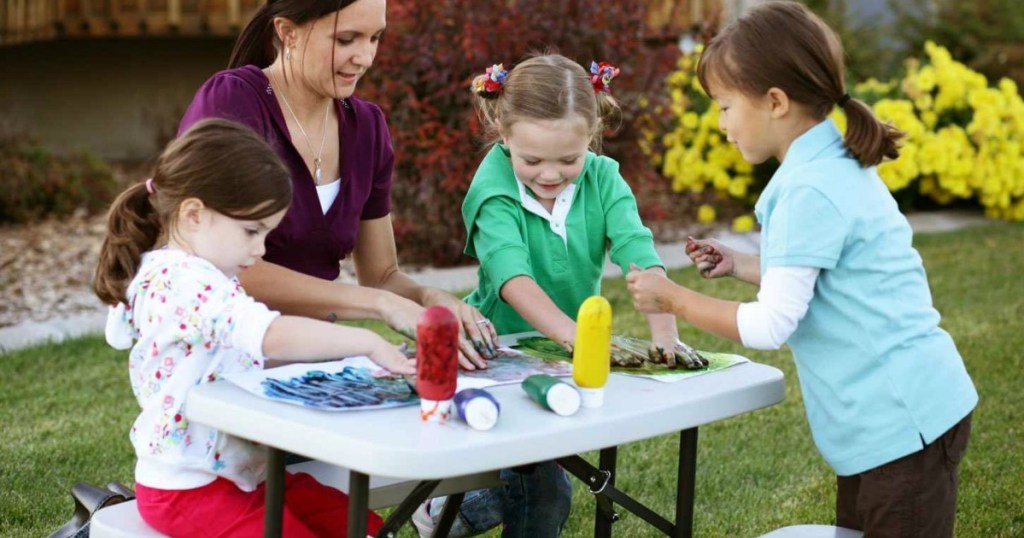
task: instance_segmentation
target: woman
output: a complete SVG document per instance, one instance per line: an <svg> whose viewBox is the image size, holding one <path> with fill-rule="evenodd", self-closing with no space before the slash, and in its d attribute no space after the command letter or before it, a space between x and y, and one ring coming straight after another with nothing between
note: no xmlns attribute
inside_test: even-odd
<svg viewBox="0 0 1024 538"><path fill-rule="evenodd" d="M390 212L393 148L383 113L378 106L352 96L357 82L373 62L385 25L386 0L277 0L263 5L238 37L227 70L215 74L198 90L179 127L179 134L204 117L223 117L249 125L266 139L289 168L293 183L293 204L279 227L268 237L264 259L245 272L242 282L249 295L285 313L323 319L380 319L405 336L413 336L418 319L425 306L442 305L451 309L461 321L460 364L465 369L487 368L484 359L492 356L498 340L492 324L473 308L443 290L421 286L399 270ZM340 260L352 255L359 285L337 283Z"/></svg>

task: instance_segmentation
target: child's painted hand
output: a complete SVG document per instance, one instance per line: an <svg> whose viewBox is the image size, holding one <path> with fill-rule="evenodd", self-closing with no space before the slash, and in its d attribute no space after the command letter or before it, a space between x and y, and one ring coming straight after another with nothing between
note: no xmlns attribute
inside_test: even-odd
<svg viewBox="0 0 1024 538"><path fill-rule="evenodd" d="M702 276L709 279L733 275L735 270L735 253L730 249L715 239L704 240L688 237L685 249L686 253L690 258Z"/></svg>
<svg viewBox="0 0 1024 538"><path fill-rule="evenodd" d="M652 333L651 347L648 351L648 355L652 362L659 364L664 364L671 368L675 368L677 365L675 353L673 351L678 339L674 334L656 334Z"/></svg>
<svg viewBox="0 0 1024 538"><path fill-rule="evenodd" d="M415 374L416 370L416 359L407 357L400 347L389 343L382 338L378 338L369 354L370 359L379 365L396 374Z"/></svg>
<svg viewBox="0 0 1024 538"><path fill-rule="evenodd" d="M674 313L674 308L670 301L671 291L678 286L666 277L663 271L650 269L644 270L632 263L630 263L630 272L626 276L627 288L633 296L635 307L640 311L647 314Z"/></svg>

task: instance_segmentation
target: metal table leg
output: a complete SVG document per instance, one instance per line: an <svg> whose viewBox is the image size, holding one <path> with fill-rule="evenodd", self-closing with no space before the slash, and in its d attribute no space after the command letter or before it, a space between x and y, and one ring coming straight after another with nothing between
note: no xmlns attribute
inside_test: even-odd
<svg viewBox="0 0 1024 538"><path fill-rule="evenodd" d="M614 507L607 497L602 495L597 495L596 499L597 507L595 511L595 521L594 534L595 538L611 538L612 534L612 524L619 519L618 514L614 512ZM606 485L614 487L614 482L616 470L617 447L613 447L602 449L599 454L599 469L607 472L607 477Z"/></svg>
<svg viewBox="0 0 1024 538"><path fill-rule="evenodd" d="M680 432L680 440L678 458L678 469L677 482L675 538L691 538L693 529L694 506L698 432L698 428L691 428Z"/></svg>
<svg viewBox="0 0 1024 538"><path fill-rule="evenodd" d="M268 447L268 464L265 488L264 538L279 538L282 534L282 523L283 515L285 464L286 454L282 451L272 447Z"/></svg>
<svg viewBox="0 0 1024 538"><path fill-rule="evenodd" d="M367 536L367 519L369 488L369 476L354 470L350 470L349 475L349 488L348 533L348 537L363 537Z"/></svg>

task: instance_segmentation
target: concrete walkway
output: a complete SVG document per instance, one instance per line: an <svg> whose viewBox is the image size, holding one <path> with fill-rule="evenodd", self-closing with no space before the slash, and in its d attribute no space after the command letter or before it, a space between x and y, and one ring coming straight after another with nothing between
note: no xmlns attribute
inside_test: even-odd
<svg viewBox="0 0 1024 538"><path fill-rule="evenodd" d="M103 332L106 315L106 308L98 304L95 311L44 321L29 321L0 329L0 353L21 348L50 340L55 342L88 334ZM929 233L949 231L988 222L981 214L955 211L938 211L907 215L915 233ZM471 289L477 285L477 265L442 269L428 269L409 274L417 281L425 285L452 291L462 291ZM760 233L736 234L726 230L712 235L722 242L746 252L758 252ZM658 253L668 268L673 269L690 265L689 259L684 252L684 242L657 244ZM623 275L619 268L609 263L604 270L604 277L617 277Z"/></svg>

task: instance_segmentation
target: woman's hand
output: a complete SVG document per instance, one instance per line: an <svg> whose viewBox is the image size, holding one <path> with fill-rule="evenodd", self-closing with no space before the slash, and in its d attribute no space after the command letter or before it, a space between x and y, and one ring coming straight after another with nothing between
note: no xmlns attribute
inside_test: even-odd
<svg viewBox="0 0 1024 538"><path fill-rule="evenodd" d="M451 310L460 323L459 361L461 367L467 370L487 369L486 359L496 358L499 343L497 334L492 322L486 318L474 307L439 289L433 288L424 293L424 306L441 305Z"/></svg>
<svg viewBox="0 0 1024 538"><path fill-rule="evenodd" d="M388 294L389 303L386 307L381 309L382 320L393 330L406 337L414 341L416 340L416 327L420 317L426 309L415 302L400 296L392 294Z"/></svg>
<svg viewBox="0 0 1024 538"><path fill-rule="evenodd" d="M396 374L415 374L416 370L416 359L407 357L403 352L401 347L390 344L382 338L378 337L369 355L370 359L379 365Z"/></svg>
<svg viewBox="0 0 1024 538"><path fill-rule="evenodd" d="M709 279L734 275L736 270L736 253L731 249L715 239L702 240L689 237L684 250L703 277Z"/></svg>
<svg viewBox="0 0 1024 538"><path fill-rule="evenodd" d="M633 296L635 307L640 311L647 314L674 313L674 307L671 301L672 292L679 287L666 277L664 272L651 269L644 270L634 264L630 264L630 273L626 275L627 289Z"/></svg>

